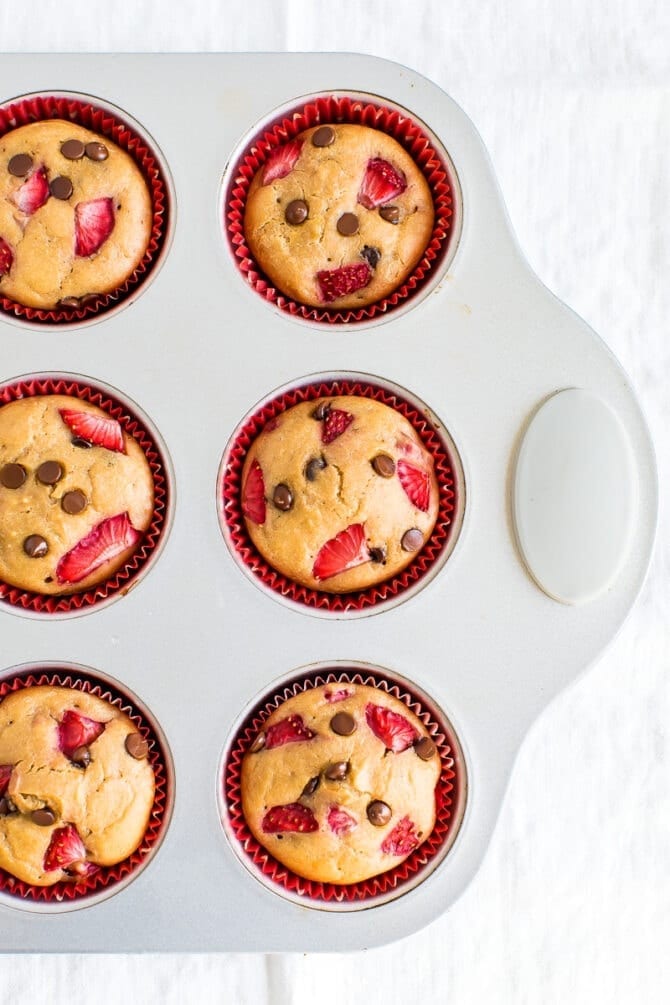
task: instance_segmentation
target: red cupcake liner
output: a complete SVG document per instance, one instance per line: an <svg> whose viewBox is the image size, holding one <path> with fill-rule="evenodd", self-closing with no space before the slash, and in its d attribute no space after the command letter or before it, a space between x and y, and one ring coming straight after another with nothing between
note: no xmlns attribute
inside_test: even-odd
<svg viewBox="0 0 670 1005"><path fill-rule="evenodd" d="M219 488L220 519L225 524L229 537L229 543L239 559L258 581L282 597L312 609L338 614L358 612L395 598L424 578L451 542L454 528L453 515L457 510L462 489L455 476L455 466L443 441L425 416L417 407L394 391L362 380L337 379L309 383L287 391L260 407L245 423L228 450ZM247 453L254 440L270 422L287 409L302 402L341 395L356 395L376 400L395 409L408 420L433 458L440 496L437 520L431 536L414 560L397 575L367 589L338 594L313 589L299 584L273 568L257 550L247 531L241 504L242 472Z"/></svg>
<svg viewBox="0 0 670 1005"><path fill-rule="evenodd" d="M118 593L125 594L143 572L166 530L169 510L170 492L166 463L154 438L141 421L130 409L105 390L64 377L36 377L22 380L0 387L0 407L13 401L34 396L57 394L69 395L99 407L118 422L126 433L134 438L144 452L152 473L154 489L154 510L151 522L137 550L109 579L83 592L59 596L40 594L19 588L0 580L0 602L27 611L45 614L60 614L86 610Z"/></svg>
<svg viewBox="0 0 670 1005"><path fill-rule="evenodd" d="M81 900L124 881L144 863L147 857L162 839L169 823L170 794L166 752L152 724L135 709L130 698L109 684L72 669L54 667L0 680L0 702L9 694L32 686L56 686L73 689L99 697L120 709L132 720L140 733L149 742L149 759L155 775L155 795L147 829L140 845L132 855L117 865L108 867L101 866L91 875L69 881L61 881L48 887L36 886L19 879L0 868L0 891L10 894L20 900L46 904Z"/></svg>
<svg viewBox="0 0 670 1005"><path fill-rule="evenodd" d="M135 132L133 128L109 110L70 95L57 96L36 95L14 101L5 107L0 107L0 138L15 128L39 121L51 119L61 119L71 121L109 139L131 156L141 171L150 192L153 210L152 225L148 246L140 263L123 284L110 293L102 294L94 301L82 307L41 309L25 306L0 295L0 308L3 313L46 326L84 321L108 311L130 297L158 264L169 230L170 206L168 185L157 157L144 139Z"/></svg>
<svg viewBox="0 0 670 1005"><path fill-rule="evenodd" d="M260 701L249 714L237 732L224 766L222 782L222 793L232 834L248 862L280 891L323 904L356 905L381 898L387 900L415 885L422 872L427 872L439 853L446 854L456 837L464 811L466 788L465 770L458 742L446 723L440 722L407 687L387 678L383 673L367 668L363 670L324 669L310 671L285 685L278 694ZM241 788L241 767L244 756L268 718L283 702L300 693L322 685L343 683L376 687L402 701L423 723L437 747L441 763L441 772L435 789L436 821L430 836L398 866L360 883L338 884L313 881L300 876L275 859L252 835L243 814Z"/></svg>
<svg viewBox="0 0 670 1005"><path fill-rule="evenodd" d="M250 286L265 299L292 316L328 324L371 320L404 304L419 292L444 259L453 237L453 193L456 189L445 164L421 125L409 117L404 111L352 96L327 95L318 97L296 107L265 127L240 157L231 174L231 183L226 194L224 224L231 249L241 273ZM380 130L394 138L407 150L423 173L433 197L435 217L432 235L420 261L406 281L387 297L365 307L342 309L308 306L285 296L262 271L247 245L244 230L245 203L252 180L272 149L292 139L299 133L315 125L335 123L359 124Z"/></svg>

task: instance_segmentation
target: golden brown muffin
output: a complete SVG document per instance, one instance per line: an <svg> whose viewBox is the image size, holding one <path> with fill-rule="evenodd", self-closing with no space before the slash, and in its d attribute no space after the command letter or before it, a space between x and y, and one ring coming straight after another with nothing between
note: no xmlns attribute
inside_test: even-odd
<svg viewBox="0 0 670 1005"><path fill-rule="evenodd" d="M357 883L397 866L430 835L435 823L435 790L441 771L438 751L422 722L400 701L379 688L338 682L314 688L286 700L268 719L243 759L241 786L243 811L246 822L257 841L294 872L310 880L340 884Z"/></svg>
<svg viewBox="0 0 670 1005"><path fill-rule="evenodd" d="M69 121L47 120L16 128L0 138L0 294L25 306L50 309L64 302L63 306L75 306L82 298L111 292L121 286L142 260L150 237L152 222L152 204L147 184L133 159L113 142Z"/></svg>
<svg viewBox="0 0 670 1005"><path fill-rule="evenodd" d="M148 759L148 745L128 716L101 698L66 687L36 686L13 692L0 702L0 867L27 883L42 886L88 875L97 866L110 866L122 861L134 852L144 837L154 800L154 773Z"/></svg>
<svg viewBox="0 0 670 1005"><path fill-rule="evenodd" d="M45 395L21 399L0 407L0 579L11 585L42 594L65 594L84 591L107 578L133 554L152 519L154 498L151 468L139 444L109 415L92 404L63 395Z"/></svg>
<svg viewBox="0 0 670 1005"><path fill-rule="evenodd" d="M365 589L397 574L415 558L434 529L439 507L439 491L432 458L408 420L391 407L371 399L357 396L334 396L293 406L270 422L249 448L242 475L242 507L249 533L256 547L273 568L306 587L336 593Z"/></svg>
<svg viewBox="0 0 670 1005"><path fill-rule="evenodd" d="M419 167L395 139L377 130L360 125L339 124L310 128L289 142L273 150L252 181L246 202L244 227L247 244L260 267L281 291L303 304L341 308L361 307L386 297L410 275L428 245L433 228L434 210L430 189Z"/></svg>

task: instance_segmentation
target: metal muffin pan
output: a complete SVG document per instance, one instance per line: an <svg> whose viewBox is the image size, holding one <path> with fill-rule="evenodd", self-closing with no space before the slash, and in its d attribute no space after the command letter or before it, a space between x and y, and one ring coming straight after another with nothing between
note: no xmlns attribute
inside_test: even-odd
<svg viewBox="0 0 670 1005"><path fill-rule="evenodd" d="M437 87L403 66L352 54L73 55L5 55L0 68L0 103L26 93L77 91L118 107L140 123L160 148L174 183L174 242L150 288L95 324L68 331L34 330L0 318L1 380L32 372L72 372L105 382L138 403L164 439L175 470L175 519L164 552L136 589L105 609L71 620L28 619L2 608L3 669L24 663L79 663L111 676L137 694L163 729L175 763L175 799L172 823L155 858L125 890L85 910L49 917L0 904L0 944L5 951L339 951L377 946L416 931L449 907L471 881L486 851L520 743L543 707L596 659L616 634L642 585L653 543L658 492L652 444L636 398L619 364L591 329L546 290L522 259L482 142L465 114ZM316 911L284 899L255 881L238 860L224 833L217 806L217 768L239 714L274 680L310 663L365 661L405 676L443 709L463 745L469 794L462 828L448 856L425 881L388 904L355 913ZM310 617L272 601L243 575L224 545L217 518L216 477L224 446L243 417L274 389L312 373L359 371L406 388L433 408L453 438L463 463L468 498L458 546L440 574L404 604L375 616L345 621ZM344 328L309 325L274 310L245 286L229 251L219 215L222 176L250 129L302 96L350 90L398 104L430 128L449 153L462 190L462 229L456 256L428 296L382 323ZM515 543L509 491L519 439L537 406L558 389L577 386L598 395L619 418L630 442L637 488L637 516L633 544L613 586L593 601L575 607L559 604L541 592L526 570Z"/></svg>

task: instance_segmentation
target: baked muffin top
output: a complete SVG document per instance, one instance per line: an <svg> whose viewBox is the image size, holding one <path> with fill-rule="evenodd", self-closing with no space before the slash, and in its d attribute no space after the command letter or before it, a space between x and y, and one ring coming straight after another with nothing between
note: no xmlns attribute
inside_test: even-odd
<svg viewBox="0 0 670 1005"><path fill-rule="evenodd" d="M360 882L397 866L430 835L436 819L435 789L441 770L439 754L423 723L402 701L375 687L346 683L334 683L307 690L283 702L267 720L243 760L241 784L243 815L253 835L274 857L294 872L310 880L340 884Z"/></svg>
<svg viewBox="0 0 670 1005"><path fill-rule="evenodd" d="M282 292L302 303L319 307L349 308L364 306L386 297L410 275L428 245L433 230L434 210L431 193L423 174L408 152L392 137L376 129L358 125L338 124L310 128L289 142L273 150L252 181L246 201L244 224L246 241L259 266Z"/></svg>
<svg viewBox="0 0 670 1005"><path fill-rule="evenodd" d="M98 407L76 398L54 394L19 399L0 407L0 578L12 586L42 594L65 594L84 591L107 578L131 556L151 522L154 502L153 479L148 460L138 443L122 429L121 425Z"/></svg>
<svg viewBox="0 0 670 1005"><path fill-rule="evenodd" d="M111 866L126 859L139 846L146 830L154 800L154 773L148 759L148 745L129 717L113 705L93 695L62 686L34 686L11 693L0 702L0 867L27 883L43 886L88 875L97 866Z"/></svg>
<svg viewBox="0 0 670 1005"><path fill-rule="evenodd" d="M242 507L248 531L255 546L272 567L298 583L314 589L335 593L364 589L396 575L414 559L432 533L439 509L439 491L432 457L407 419L393 408L375 400L357 396L331 396L295 405L269 422L249 448L242 474Z"/></svg>
<svg viewBox="0 0 670 1005"><path fill-rule="evenodd" d="M74 306L85 297L108 293L120 287L142 260L152 231L152 202L145 179L133 159L113 142L69 121L46 120L19 127L0 137L0 294L25 306L48 309L59 305Z"/></svg>

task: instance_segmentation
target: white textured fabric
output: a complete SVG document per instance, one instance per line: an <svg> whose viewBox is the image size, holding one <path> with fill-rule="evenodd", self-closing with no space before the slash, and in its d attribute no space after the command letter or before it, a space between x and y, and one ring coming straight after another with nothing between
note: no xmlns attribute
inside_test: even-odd
<svg viewBox="0 0 670 1005"><path fill-rule="evenodd" d="M600 664L550 706L526 739L485 864L460 902L427 930L386 949L342 956L81 956L0 958L0 1002L136 1003L225 1003L229 1005L327 1005L346 1002L448 1002L452 1005L655 1004L670 1000L670 673L670 563L667 498L663 499L658 543L650 576L630 619ZM397 60L423 72L450 93L474 120L489 149L520 243L538 275L600 333L626 368L641 397L655 438L664 497L670 469L670 340L666 334L670 315L670 7L661 0L485 0L467 4L441 0L396 4L365 0L255 0L232 14L231 5L204 0L120 3L24 0L19 4L0 3L0 49L5 51L66 50L360 50Z"/></svg>

